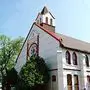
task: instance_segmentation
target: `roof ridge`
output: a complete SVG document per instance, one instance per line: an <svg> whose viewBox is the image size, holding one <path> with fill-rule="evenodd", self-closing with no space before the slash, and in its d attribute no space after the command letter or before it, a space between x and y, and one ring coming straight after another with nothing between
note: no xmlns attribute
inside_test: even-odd
<svg viewBox="0 0 90 90"><path fill-rule="evenodd" d="M90 43L79 39L75 38L74 37L63 34L59 33L56 32L56 34L62 35L73 39L78 41L90 44Z"/></svg>

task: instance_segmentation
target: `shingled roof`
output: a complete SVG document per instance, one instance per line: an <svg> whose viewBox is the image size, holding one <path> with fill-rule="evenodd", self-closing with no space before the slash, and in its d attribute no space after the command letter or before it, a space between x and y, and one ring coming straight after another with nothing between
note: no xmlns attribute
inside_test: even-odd
<svg viewBox="0 0 90 90"><path fill-rule="evenodd" d="M52 32L48 30L50 28L47 29L40 25L35 24L38 26L38 27L44 30L45 30L45 33L47 30L52 37L57 38L55 39L59 41L61 46L65 48L71 49L83 52L90 53L90 43L79 40L65 35L54 32Z"/></svg>
<svg viewBox="0 0 90 90"><path fill-rule="evenodd" d="M57 38L55 39L59 41L61 46L65 48L71 49L83 52L90 53L90 43L79 40L65 35L54 32L49 31L49 28L44 28L43 26L36 24L38 27L44 30L46 31L44 32L48 31L51 36L55 38Z"/></svg>
<svg viewBox="0 0 90 90"><path fill-rule="evenodd" d="M53 32L51 32L47 29L43 27L42 26L35 23L34 22L24 42L19 54L16 60L16 63L20 54L27 39L31 31L31 30L33 27L35 25L40 28L42 29L40 30L42 30L50 35L58 41L59 41L61 46L65 48L67 48L79 51L86 53L89 53L90 55L90 43L85 42L71 37L61 34Z"/></svg>
<svg viewBox="0 0 90 90"><path fill-rule="evenodd" d="M81 51L90 53L90 43L85 42L71 37L67 36L62 34L56 33L56 35L61 37L62 38L62 42L61 42L63 46L69 48L79 50Z"/></svg>

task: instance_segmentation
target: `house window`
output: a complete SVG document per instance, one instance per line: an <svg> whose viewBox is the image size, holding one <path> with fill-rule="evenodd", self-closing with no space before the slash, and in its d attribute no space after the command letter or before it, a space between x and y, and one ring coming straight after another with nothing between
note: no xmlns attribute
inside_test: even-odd
<svg viewBox="0 0 90 90"><path fill-rule="evenodd" d="M40 25L42 23L42 19L40 17Z"/></svg>
<svg viewBox="0 0 90 90"><path fill-rule="evenodd" d="M46 17L46 24L48 24L48 17Z"/></svg>
<svg viewBox="0 0 90 90"><path fill-rule="evenodd" d="M39 24L39 20L37 20L37 24Z"/></svg>
<svg viewBox="0 0 90 90"><path fill-rule="evenodd" d="M52 77L52 81L55 82L56 80L56 76L54 74Z"/></svg>
<svg viewBox="0 0 90 90"><path fill-rule="evenodd" d="M77 56L75 52L73 52L72 56L73 64L76 65L77 65Z"/></svg>
<svg viewBox="0 0 90 90"><path fill-rule="evenodd" d="M78 75L74 75L74 90L79 90L79 86Z"/></svg>
<svg viewBox="0 0 90 90"><path fill-rule="evenodd" d="M89 85L90 83L90 76L88 74L87 76L87 81Z"/></svg>
<svg viewBox="0 0 90 90"><path fill-rule="evenodd" d="M50 19L50 25L52 25L53 21L54 20Z"/></svg>
<svg viewBox="0 0 90 90"><path fill-rule="evenodd" d="M69 64L71 64L71 60L69 51L66 51L66 62Z"/></svg>
<svg viewBox="0 0 90 90"><path fill-rule="evenodd" d="M67 75L67 88L68 90L72 90L72 75L68 74Z"/></svg>
<svg viewBox="0 0 90 90"><path fill-rule="evenodd" d="M85 58L86 66L89 67L89 60L87 54Z"/></svg>

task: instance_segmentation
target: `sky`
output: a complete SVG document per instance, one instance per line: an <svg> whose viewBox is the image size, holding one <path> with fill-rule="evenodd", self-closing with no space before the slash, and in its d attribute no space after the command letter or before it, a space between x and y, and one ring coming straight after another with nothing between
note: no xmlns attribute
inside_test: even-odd
<svg viewBox="0 0 90 90"><path fill-rule="evenodd" d="M54 16L56 20L56 32L73 37L90 43L90 0L0 0L0 34L4 34L10 37L17 38L19 36L21 36L26 37L27 33L28 33L31 26L35 19L36 19L38 12L40 12L44 6L47 6L50 11Z"/></svg>

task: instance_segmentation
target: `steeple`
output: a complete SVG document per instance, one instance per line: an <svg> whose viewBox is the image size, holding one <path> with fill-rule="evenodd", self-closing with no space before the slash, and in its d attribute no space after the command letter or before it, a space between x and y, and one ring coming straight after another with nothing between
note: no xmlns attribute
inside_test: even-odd
<svg viewBox="0 0 90 90"><path fill-rule="evenodd" d="M49 12L46 6L45 5L41 12L42 15L43 13L43 15Z"/></svg>
<svg viewBox="0 0 90 90"><path fill-rule="evenodd" d="M40 13L39 12L37 18L36 19L36 23L39 24L45 28L47 29L50 29L50 31L52 31L55 32L55 19L54 17L45 5L44 8L41 11ZM51 30L52 29L52 30Z"/></svg>

